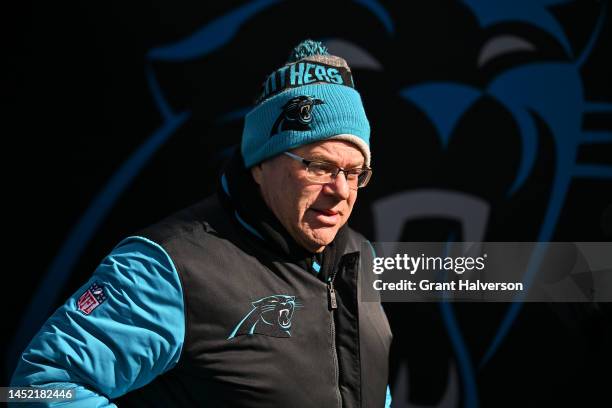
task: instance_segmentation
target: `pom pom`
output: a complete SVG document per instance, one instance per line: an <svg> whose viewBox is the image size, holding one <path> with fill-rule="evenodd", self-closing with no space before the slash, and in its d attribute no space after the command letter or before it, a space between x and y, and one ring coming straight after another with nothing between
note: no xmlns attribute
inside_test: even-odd
<svg viewBox="0 0 612 408"><path fill-rule="evenodd" d="M329 53L326 46L321 42L308 39L302 42L295 47L291 53L287 62L287 63L291 63L310 56L317 55L329 55Z"/></svg>

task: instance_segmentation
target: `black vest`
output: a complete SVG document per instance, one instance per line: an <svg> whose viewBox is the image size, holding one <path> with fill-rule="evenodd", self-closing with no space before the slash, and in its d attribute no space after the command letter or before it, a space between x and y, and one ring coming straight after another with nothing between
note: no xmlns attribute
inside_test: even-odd
<svg viewBox="0 0 612 408"><path fill-rule="evenodd" d="M325 283L313 274L273 253L257 238L240 225L220 204L215 195L137 234L159 243L170 255L179 273L184 294L186 334L180 360L176 366L144 387L127 394L116 401L118 406L169 407L279 407L306 408L349 407L384 408L388 373L388 360L391 332L380 303L361 302L359 267L360 256L370 256L369 251L359 252L363 237L349 228L348 243L337 268L330 277L333 282Z"/></svg>

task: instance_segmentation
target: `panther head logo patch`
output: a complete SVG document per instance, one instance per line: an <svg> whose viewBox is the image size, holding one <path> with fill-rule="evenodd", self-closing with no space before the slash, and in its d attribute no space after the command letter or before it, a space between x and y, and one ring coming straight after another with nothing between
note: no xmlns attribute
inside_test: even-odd
<svg viewBox="0 0 612 408"><path fill-rule="evenodd" d="M279 295L272 295L252 302L253 309L238 323L227 339L230 339L240 335L245 335L262 334L277 337L291 337L290 331L295 310L302 306L296 300L295 296Z"/></svg>
<svg viewBox="0 0 612 408"><path fill-rule="evenodd" d="M315 105L324 104L323 100L309 96L302 95L290 99L282 108L282 112L277 119L272 127L270 135L271 136L286 130L297 130L302 131L311 129L310 124L312 120L312 112Z"/></svg>

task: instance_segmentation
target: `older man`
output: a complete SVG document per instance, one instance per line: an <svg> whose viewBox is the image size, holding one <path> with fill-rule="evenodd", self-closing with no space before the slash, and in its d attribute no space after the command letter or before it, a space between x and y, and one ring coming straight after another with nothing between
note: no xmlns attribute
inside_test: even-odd
<svg viewBox="0 0 612 408"><path fill-rule="evenodd" d="M289 62L266 78L261 97L246 118L241 151L236 153L223 173L218 194L122 241L96 270L91 279L50 318L23 353L12 384L75 388L77 406L105 406L117 401L120 406L303 407L382 407L390 403L387 384L388 358L391 333L380 303L361 301L359 266L371 254L359 252L364 238L346 225L360 189L370 180L369 124L345 60L328 54L322 44L306 40L295 49Z"/></svg>

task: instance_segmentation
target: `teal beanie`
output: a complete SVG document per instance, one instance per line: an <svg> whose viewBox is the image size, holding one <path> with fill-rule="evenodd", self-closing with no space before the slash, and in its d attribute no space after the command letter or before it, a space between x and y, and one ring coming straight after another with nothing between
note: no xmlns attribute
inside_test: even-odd
<svg viewBox="0 0 612 408"><path fill-rule="evenodd" d="M294 49L287 64L271 73L264 82L262 93L253 109L246 115L241 146L241 150L247 169L281 153L303 145L326 139L343 140L355 144L365 156L365 165L370 166L371 157L369 144L370 128L359 93L355 89L350 69L344 59L329 54L322 43L309 40L305 40Z"/></svg>

